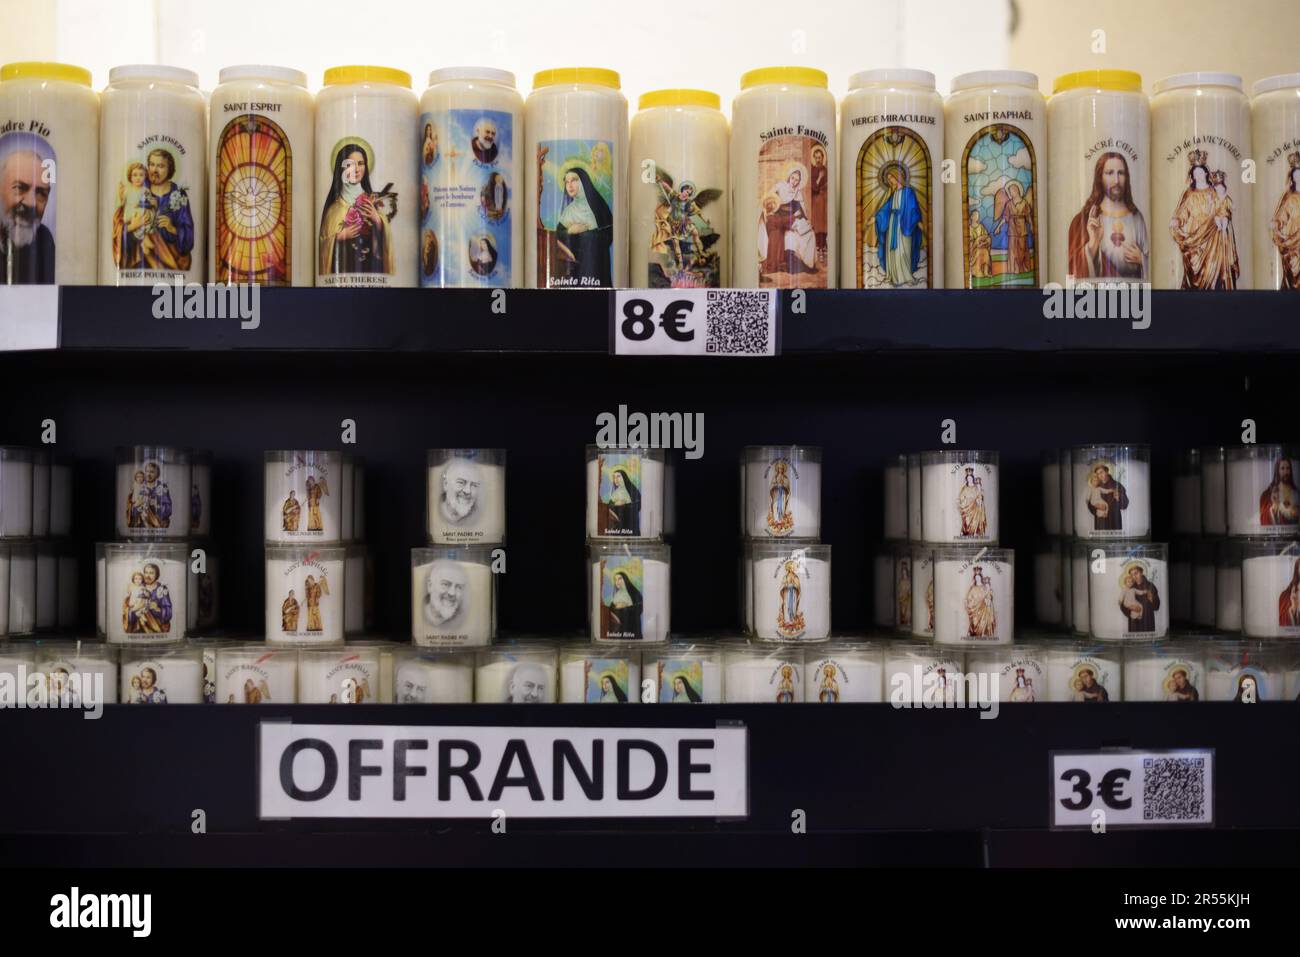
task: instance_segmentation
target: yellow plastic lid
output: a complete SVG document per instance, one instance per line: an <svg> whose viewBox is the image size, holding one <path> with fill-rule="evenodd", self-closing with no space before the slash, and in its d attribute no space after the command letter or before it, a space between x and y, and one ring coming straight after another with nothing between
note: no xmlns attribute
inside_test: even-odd
<svg viewBox="0 0 1300 957"><path fill-rule="evenodd" d="M602 86L617 90L621 88L620 77L616 71L601 68L583 67L542 70L534 75L533 89L554 85L562 85L581 84Z"/></svg>
<svg viewBox="0 0 1300 957"><path fill-rule="evenodd" d="M826 73L815 68L791 66L785 67L769 67L752 70L743 74L741 80L741 90L762 85L795 85L828 88L828 78Z"/></svg>
<svg viewBox="0 0 1300 957"><path fill-rule="evenodd" d="M646 109L658 107L687 106L695 106L713 109L720 109L721 102L718 94L702 90L690 89L665 89L645 93L640 96L638 103L638 109Z"/></svg>
<svg viewBox="0 0 1300 957"><path fill-rule="evenodd" d="M1142 88L1142 79L1140 74L1132 71L1111 69L1095 69L1068 73L1057 77L1054 82L1053 93L1060 93L1071 89L1084 88L1093 88L1129 92L1140 92Z"/></svg>
<svg viewBox="0 0 1300 957"><path fill-rule="evenodd" d="M410 88L412 83L410 74L401 70L388 67L369 65L351 65L330 68L325 71L323 82L324 86L366 83L385 83Z"/></svg>
<svg viewBox="0 0 1300 957"><path fill-rule="evenodd" d="M6 64L0 67L0 81L4 81L23 78L64 81L79 84L88 87L92 86L92 77L90 71L78 66L52 62L26 61Z"/></svg>

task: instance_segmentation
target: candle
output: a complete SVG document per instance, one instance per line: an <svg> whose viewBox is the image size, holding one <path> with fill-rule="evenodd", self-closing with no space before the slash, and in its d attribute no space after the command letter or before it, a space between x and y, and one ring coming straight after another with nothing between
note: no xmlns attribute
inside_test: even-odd
<svg viewBox="0 0 1300 957"><path fill-rule="evenodd" d="M746 538L742 543L741 576L741 597L742 609L741 618L744 623L744 630L746 635L752 635L754 631L753 602L753 566L752 541ZM892 557L891 559L891 576L892 574Z"/></svg>
<svg viewBox="0 0 1300 957"><path fill-rule="evenodd" d="M505 542L505 481L506 451L502 449L435 449L427 451L427 527L430 544L496 544Z"/></svg>
<svg viewBox="0 0 1300 957"><path fill-rule="evenodd" d="M34 522L33 508L34 458L32 450L18 447L0 447L0 538L29 537L33 534Z"/></svg>
<svg viewBox="0 0 1300 957"><path fill-rule="evenodd" d="M1227 449L1226 490L1228 533L1232 535L1271 535L1295 537L1300 533L1300 491L1297 487L1297 463L1300 459L1300 450L1293 446L1271 445L1255 445Z"/></svg>
<svg viewBox="0 0 1300 957"><path fill-rule="evenodd" d="M101 704L115 704L118 700L118 656L116 651L102 642L78 641L41 642L36 651L36 669L45 678L47 697L52 706L65 707L81 707L88 702L85 689L92 683L102 686Z"/></svg>
<svg viewBox="0 0 1300 957"><path fill-rule="evenodd" d="M305 704L370 704L385 700L380 697L380 650L376 647L358 647L354 645L345 645L339 648L300 650L298 666L298 702Z"/></svg>
<svg viewBox="0 0 1300 957"><path fill-rule="evenodd" d="M1011 644L1014 632L1014 552L1008 549L973 546L946 546L935 549L934 581L935 615L934 639L940 644Z"/></svg>
<svg viewBox="0 0 1300 957"><path fill-rule="evenodd" d="M492 546L439 546L411 549L412 638L416 644L431 646L484 646L490 644L496 633L495 581L492 570Z"/></svg>
<svg viewBox="0 0 1300 957"><path fill-rule="evenodd" d="M1254 192L1254 232L1255 288L1271 290L1300 290L1300 262L1297 257L1295 225L1300 221L1300 112L1300 72L1262 78L1252 88L1251 121L1253 132L1253 157L1265 157Z"/></svg>
<svg viewBox="0 0 1300 957"><path fill-rule="evenodd" d="M1072 450L1072 461L1075 517L1074 522L1075 533L1081 538L1094 539L1116 538L1141 539L1149 537L1151 528L1150 449L1146 445L1092 445Z"/></svg>
<svg viewBox="0 0 1300 957"><path fill-rule="evenodd" d="M204 704L204 669L202 648L191 643L182 643L175 647L135 648L123 651L121 658L119 700L124 704Z"/></svg>
<svg viewBox="0 0 1300 957"><path fill-rule="evenodd" d="M237 643L230 639L208 638L193 640L192 644L199 649L203 667L202 690L204 703L211 704L216 703L217 699L216 694L218 675L216 660L217 654L220 648L234 647Z"/></svg>
<svg viewBox="0 0 1300 957"><path fill-rule="evenodd" d="M1174 509L1173 520L1173 529L1176 535L1200 535L1202 528L1202 508L1201 497L1202 469L1200 451L1196 449L1189 449L1180 453L1174 479L1173 502Z"/></svg>
<svg viewBox="0 0 1300 957"><path fill-rule="evenodd" d="M1214 628L1216 620L1217 541L1202 539L1194 543L1194 562L1192 572L1194 590L1192 598L1192 622L1199 626Z"/></svg>
<svg viewBox="0 0 1300 957"><path fill-rule="evenodd" d="M629 641L662 642L667 640L670 627L670 579L671 561L670 546L642 541L627 541L618 543L592 543L588 545L589 579L589 622L591 640L619 642Z"/></svg>
<svg viewBox="0 0 1300 957"><path fill-rule="evenodd" d="M887 547L875 549L872 560L873 623L879 629L890 629L896 625L897 612L894 601L895 591L895 560L893 548Z"/></svg>
<svg viewBox="0 0 1300 957"><path fill-rule="evenodd" d="M907 538L914 542L922 540L922 507L921 503L922 475L921 454L915 453L906 456L907 462L907 493L908 515Z"/></svg>
<svg viewBox="0 0 1300 957"><path fill-rule="evenodd" d="M1120 646L1083 641L1058 642L1046 651L1047 667L1047 702L1065 702L1102 703L1121 700L1121 673Z"/></svg>
<svg viewBox="0 0 1300 957"><path fill-rule="evenodd" d="M309 542L332 545L341 541L343 534L343 457L339 451L267 451L264 456L265 504L265 540L278 543Z"/></svg>
<svg viewBox="0 0 1300 957"><path fill-rule="evenodd" d="M1247 640L1219 639L1208 644L1206 666L1207 701L1229 701L1247 704L1282 700L1285 689L1285 675L1281 647L1278 643Z"/></svg>
<svg viewBox="0 0 1300 957"><path fill-rule="evenodd" d="M106 555L107 543L95 543L95 605L97 632L97 638L106 639L107 635L107 609L106 586L107 564Z"/></svg>
<svg viewBox="0 0 1300 957"><path fill-rule="evenodd" d="M204 538L210 534L211 526L212 457L210 452L202 451L194 451L191 456L190 535Z"/></svg>
<svg viewBox="0 0 1300 957"><path fill-rule="evenodd" d="M130 644L166 643L184 636L188 621L190 548L185 543L153 543L105 543L105 629L108 642Z"/></svg>
<svg viewBox="0 0 1300 957"><path fill-rule="evenodd" d="M831 620L831 545L787 541L787 542L754 542L754 624L757 637L768 640L794 641L823 639L829 636Z"/></svg>
<svg viewBox="0 0 1300 957"><path fill-rule="evenodd" d="M883 529L885 540L904 540L908 538L908 472L906 455L898 455L891 458L883 473L884 499Z"/></svg>
<svg viewBox="0 0 1300 957"><path fill-rule="evenodd" d="M1060 535L1061 517L1061 491L1060 456L1057 450L1044 451L1041 467L1044 529L1049 536Z"/></svg>
<svg viewBox="0 0 1300 957"><path fill-rule="evenodd" d="M58 554L56 546L49 542L44 541L36 543L36 629L41 632L56 628L58 617Z"/></svg>
<svg viewBox="0 0 1300 957"><path fill-rule="evenodd" d="M1075 605L1073 559L1072 551L1073 547L1073 539L1064 539L1060 540L1061 552L1061 571L1060 575L1061 591L1062 628L1066 630L1074 629ZM1086 610L1086 597L1084 603Z"/></svg>
<svg viewBox="0 0 1300 957"><path fill-rule="evenodd" d="M1241 568L1241 597L1242 629L1245 635L1252 637L1300 637L1300 547L1293 541L1251 539L1244 542L1243 561Z"/></svg>
<svg viewBox="0 0 1300 957"><path fill-rule="evenodd" d="M753 642L726 642L725 647L725 695L727 703L795 703L805 701L804 678L804 653L802 648Z"/></svg>
<svg viewBox="0 0 1300 957"><path fill-rule="evenodd" d="M926 542L997 543L999 534L998 453L989 451L945 451L925 452L922 457L922 537Z"/></svg>
<svg viewBox="0 0 1300 957"><path fill-rule="evenodd" d="M438 651L418 648L399 648L394 653L394 676L392 702L399 704L448 704L471 703L474 699L474 655L472 651L452 649Z"/></svg>
<svg viewBox="0 0 1300 957"><path fill-rule="evenodd" d="M557 653L553 644L537 641L527 641L501 644L486 650L479 651L476 657L474 701L481 703L552 703L556 701L558 689Z"/></svg>
<svg viewBox="0 0 1300 957"><path fill-rule="evenodd" d="M13 543L9 549L9 579L8 596L9 600L8 633L12 635L22 635L34 633L36 625L37 597L36 570L37 564L35 543Z"/></svg>
<svg viewBox="0 0 1300 957"><path fill-rule="evenodd" d="M265 632L268 643L308 644L328 644L342 642L344 635L346 590L344 568L346 551L341 547L322 547L267 544L265 551Z"/></svg>
<svg viewBox="0 0 1300 957"><path fill-rule="evenodd" d="M1218 552L1216 572L1215 628L1224 632L1238 632L1242 630L1242 574L1243 548L1241 539L1225 539L1218 542Z"/></svg>
<svg viewBox="0 0 1300 957"><path fill-rule="evenodd" d="M32 510L33 520L32 535L37 538L47 537L50 533L50 495L51 455L47 449L37 449L32 451Z"/></svg>
<svg viewBox="0 0 1300 957"><path fill-rule="evenodd" d="M189 585L191 598L187 620L187 626L190 634L199 629L209 629L215 626L219 616L220 574L220 558L209 549L205 549L204 565L206 569L202 572L195 572L192 565Z"/></svg>
<svg viewBox="0 0 1300 957"><path fill-rule="evenodd" d="M1092 637L1104 639L1161 638L1167 634L1169 617L1168 592L1168 545L1136 542L1095 542L1089 562L1089 624Z"/></svg>
<svg viewBox="0 0 1300 957"><path fill-rule="evenodd" d="M806 656L805 701L812 703L868 702L877 703L884 701L884 647L878 643L859 640L837 642L808 649Z"/></svg>
<svg viewBox="0 0 1300 957"><path fill-rule="evenodd" d="M190 453L187 449L156 446L137 446L116 449L116 524L118 536L125 539L184 540L189 534L189 522L191 479Z"/></svg>
<svg viewBox="0 0 1300 957"><path fill-rule="evenodd" d="M298 650L258 644L235 644L218 648L216 652L216 702L226 704L290 704L297 702Z"/></svg>
<svg viewBox="0 0 1300 957"><path fill-rule="evenodd" d="M747 510L746 534L753 538L799 538L816 539L820 537L821 483L822 449L810 446L750 446L745 449Z"/></svg>
<svg viewBox="0 0 1300 957"><path fill-rule="evenodd" d="M663 533L665 472L663 451L655 449L602 449L594 444L586 448L586 530L588 539L619 538L660 539Z"/></svg>
<svg viewBox="0 0 1300 957"><path fill-rule="evenodd" d="M1222 447L1208 447L1200 449L1201 473L1202 532L1206 535L1222 535L1227 533L1226 504L1226 449Z"/></svg>
<svg viewBox="0 0 1300 957"><path fill-rule="evenodd" d="M991 690L996 677L997 700L1004 703L1030 703L1047 700L1047 665L1046 653L1049 646L1034 644L1019 644L1005 648L971 650L968 659L966 673L976 675L975 688Z"/></svg>
<svg viewBox="0 0 1300 957"><path fill-rule="evenodd" d="M1058 449L1058 467L1060 475L1060 486L1058 492L1060 507L1060 518L1061 534L1065 536L1075 536L1072 455L1072 449Z"/></svg>
<svg viewBox="0 0 1300 957"><path fill-rule="evenodd" d="M1123 692L1125 701L1153 701L1192 702L1201 700L1205 676L1205 650L1203 642L1176 641L1156 641L1125 645L1123 657Z"/></svg>
<svg viewBox="0 0 1300 957"><path fill-rule="evenodd" d="M58 596L57 627L62 630L72 630L78 623L79 608L78 599L79 564L75 556L65 551L58 557ZM71 546L64 545L65 550Z"/></svg>
<svg viewBox="0 0 1300 957"><path fill-rule="evenodd" d="M1090 621L1090 595L1089 591L1090 565L1094 558L1094 546L1088 540L1075 540L1071 545L1072 619L1072 630L1077 635L1087 635L1091 634Z"/></svg>
<svg viewBox="0 0 1300 957"><path fill-rule="evenodd" d="M367 629L366 613L370 605L368 591L370 580L368 573L369 556L366 546L353 544L345 547L344 590L345 594L344 611L344 627L346 635L358 635Z"/></svg>
<svg viewBox="0 0 1300 957"><path fill-rule="evenodd" d="M964 691L958 689L963 683L964 655L960 652L926 642L895 642L888 646L885 657L884 690L887 700L896 706L929 704L939 706L955 704Z"/></svg>
<svg viewBox="0 0 1300 957"><path fill-rule="evenodd" d="M1282 648L1284 675L1284 693L1286 701L1300 701L1300 649L1293 642Z"/></svg>
<svg viewBox="0 0 1300 957"><path fill-rule="evenodd" d="M383 638L350 638L346 643L346 647L361 652L372 650L377 651L379 662L379 673L378 693L374 700L380 703L391 703L394 699L394 673L396 654L401 651L409 650L412 646L404 642L400 643ZM466 655L472 653L467 651Z"/></svg>
<svg viewBox="0 0 1300 957"><path fill-rule="evenodd" d="M913 596L912 565L912 545L900 542L894 549L894 607L895 615L894 620L895 630L910 635L912 628Z"/></svg>
<svg viewBox="0 0 1300 957"><path fill-rule="evenodd" d="M50 534L54 537L66 537L71 534L72 526L72 467L56 459L51 468L50 519Z"/></svg>
<svg viewBox="0 0 1300 957"><path fill-rule="evenodd" d="M935 628L935 612L934 549L925 546L917 545L912 548L911 568L911 610L910 614L911 634L915 637L933 637Z"/></svg>
<svg viewBox="0 0 1300 957"><path fill-rule="evenodd" d="M640 651L630 650L620 656L615 648L579 645L563 649L561 653L560 700L564 703L638 703L641 699L640 664Z"/></svg>
<svg viewBox="0 0 1300 957"><path fill-rule="evenodd" d="M1034 579L1035 587L1035 617L1041 624L1061 625L1063 618L1062 597L1062 571L1063 567L1061 541L1054 538L1041 544L1035 555Z"/></svg>
<svg viewBox="0 0 1300 957"><path fill-rule="evenodd" d="M723 651L714 643L676 642L663 649L646 652L643 658L643 691L648 691L648 703L723 703Z"/></svg>
<svg viewBox="0 0 1300 957"><path fill-rule="evenodd" d="M1172 541L1170 552L1170 590L1171 594L1170 607L1171 621L1178 623L1193 623L1194 563L1194 542L1188 540Z"/></svg>

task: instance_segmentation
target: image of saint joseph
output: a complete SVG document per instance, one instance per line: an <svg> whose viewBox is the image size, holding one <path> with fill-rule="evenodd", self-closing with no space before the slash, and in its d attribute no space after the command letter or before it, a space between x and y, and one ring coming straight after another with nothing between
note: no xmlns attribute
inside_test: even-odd
<svg viewBox="0 0 1300 957"><path fill-rule="evenodd" d="M127 170L126 181L118 187L118 206L113 215L113 251L115 263L122 269L146 269L181 272L191 269L195 230L187 191L173 182L176 169L175 159L167 149L157 148L148 152L145 164L131 163Z"/></svg>
<svg viewBox="0 0 1300 957"><path fill-rule="evenodd" d="M1080 211L1072 218L1068 233L1069 275L1076 279L1109 278L1141 282L1148 274L1150 247L1146 222L1133 199L1130 171L1126 156L1117 152L1104 152L1096 161L1091 192Z"/></svg>
<svg viewBox="0 0 1300 957"><path fill-rule="evenodd" d="M879 262L890 283L896 286L907 285L915 282L924 240L923 213L914 188L907 184L906 175L902 168L895 167L888 170L885 177L890 192L876 212L874 218Z"/></svg>

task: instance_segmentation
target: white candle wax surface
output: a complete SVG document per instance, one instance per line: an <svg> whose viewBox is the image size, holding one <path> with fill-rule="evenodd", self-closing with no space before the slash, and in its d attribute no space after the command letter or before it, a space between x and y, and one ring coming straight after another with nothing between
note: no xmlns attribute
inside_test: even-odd
<svg viewBox="0 0 1300 957"><path fill-rule="evenodd" d="M344 613L344 632L349 635L360 634L365 630L365 594L366 578L365 574L366 556L364 552L349 552L344 562L344 588L345 592Z"/></svg>
<svg viewBox="0 0 1300 957"><path fill-rule="evenodd" d="M618 538L638 538L657 539L662 538L665 470L662 462L633 452L611 451L602 453L586 463L587 488L586 525L587 537L593 539Z"/></svg>
<svg viewBox="0 0 1300 957"><path fill-rule="evenodd" d="M1171 619L1176 622L1193 622L1193 566L1190 560L1172 560L1170 564L1171 602L1170 600Z"/></svg>
<svg viewBox="0 0 1300 957"><path fill-rule="evenodd" d="M554 653L539 654L521 653L481 663L476 667L474 701L481 703L529 704L556 702L558 693L558 678Z"/></svg>
<svg viewBox="0 0 1300 957"><path fill-rule="evenodd" d="M296 704L297 658L295 651L269 648L265 650L218 652L217 663L216 702L226 704Z"/></svg>
<svg viewBox="0 0 1300 957"><path fill-rule="evenodd" d="M475 647L489 645L495 634L494 584L490 567L486 564L448 559L437 559L412 569L412 637L416 644Z"/></svg>
<svg viewBox="0 0 1300 957"><path fill-rule="evenodd" d="M933 552L918 552L914 549L911 564L911 634L916 637L930 637L934 635L935 625L935 588Z"/></svg>
<svg viewBox="0 0 1300 957"><path fill-rule="evenodd" d="M810 460L792 461L778 455L766 461L752 461L747 464L746 485L747 509L746 533L752 538L819 538L821 527L821 464Z"/></svg>
<svg viewBox="0 0 1300 957"><path fill-rule="evenodd" d="M935 563L934 577L935 607L934 639L941 644L1011 644L1014 633L1014 566L1008 562L990 560L986 557L978 560L941 559Z"/></svg>
<svg viewBox="0 0 1300 957"><path fill-rule="evenodd" d="M10 635L19 635L30 634L35 630L37 605L36 569L37 563L34 549L28 549L11 551L9 562L9 603L8 630Z"/></svg>
<svg viewBox="0 0 1300 957"><path fill-rule="evenodd" d="M340 542L343 532L343 498L344 482L341 460L335 453L328 456L316 456L310 463L302 461L274 461L265 463L265 535L268 542L290 543L309 542L324 544Z"/></svg>
<svg viewBox="0 0 1300 957"><path fill-rule="evenodd" d="M997 543L999 531L999 495L998 466L990 462L972 461L929 463L923 466L922 511L922 538L928 542Z"/></svg>
<svg viewBox="0 0 1300 957"><path fill-rule="evenodd" d="M1300 536L1300 490L1297 486L1296 461L1285 457L1272 461L1266 458L1230 458L1226 467L1227 513L1228 533L1235 536L1252 535L1276 535L1290 537Z"/></svg>
<svg viewBox="0 0 1300 957"><path fill-rule="evenodd" d="M754 561L755 632L759 638L773 640L814 640L828 637L830 632L831 600L830 562L805 558L802 562L793 559L767 558Z"/></svg>
<svg viewBox="0 0 1300 957"><path fill-rule="evenodd" d="M1173 523L1174 533L1180 535L1200 535L1202 526L1201 477L1200 472L1190 475L1177 475L1174 480L1173 501L1174 506Z"/></svg>
<svg viewBox="0 0 1300 957"><path fill-rule="evenodd" d="M656 703L723 703L723 667L719 661L699 656L676 656L667 651L663 657L647 655L643 658L643 691L649 690L649 700Z"/></svg>
<svg viewBox="0 0 1300 957"><path fill-rule="evenodd" d="M128 539L184 540L190 533L190 515L191 469L188 461L180 463L167 461L159 457L123 463L117 465L116 482L117 530L120 537Z"/></svg>
<svg viewBox="0 0 1300 957"><path fill-rule="evenodd" d="M34 522L33 509L33 464L31 460L2 457L0 461L0 537L30 537L33 533Z"/></svg>
<svg viewBox="0 0 1300 957"><path fill-rule="evenodd" d="M453 457L442 464L428 467L428 491L427 500L429 541L440 544L497 544L505 541L505 467L462 457Z"/></svg>
<svg viewBox="0 0 1300 957"><path fill-rule="evenodd" d="M1217 570L1215 564L1211 562L1197 562L1193 566L1192 620L1194 624L1210 627L1214 627L1216 622L1216 612Z"/></svg>
<svg viewBox="0 0 1300 957"><path fill-rule="evenodd" d="M1255 556L1244 558L1241 572L1242 590L1242 629L1246 635L1254 637L1289 637L1300 636L1300 558L1293 552L1289 554Z"/></svg>
<svg viewBox="0 0 1300 957"><path fill-rule="evenodd" d="M1145 557L1126 559L1116 556L1107 556L1103 570L1099 572L1100 562L1090 562L1089 567L1089 622L1091 635L1102 639L1161 638L1168 634L1169 617L1167 561Z"/></svg>
<svg viewBox="0 0 1300 957"><path fill-rule="evenodd" d="M346 597L344 566L342 558L323 558L313 552L289 558L267 558L265 623L267 643L324 644L339 642L344 638L345 601Z"/></svg>
<svg viewBox="0 0 1300 957"><path fill-rule="evenodd" d="M1216 570L1215 628L1221 631L1236 632L1242 630L1243 603L1242 584L1242 570L1240 566L1232 567L1219 566Z"/></svg>
<svg viewBox="0 0 1300 957"><path fill-rule="evenodd" d="M72 467L55 462L51 467L50 523L50 534L54 537L67 537L72 531Z"/></svg>
<svg viewBox="0 0 1300 957"><path fill-rule="evenodd" d="M50 514L50 483L51 467L49 455L42 452L36 454L32 468L32 506L33 522L32 535L37 538L43 538L49 536Z"/></svg>
<svg viewBox="0 0 1300 957"><path fill-rule="evenodd" d="M1075 651L1071 650L1049 651L1047 655L1047 674L1048 702L1065 702L1102 703L1121 700L1121 665L1119 648L1112 651Z"/></svg>
<svg viewBox="0 0 1300 957"><path fill-rule="evenodd" d="M203 684L204 674L203 664L200 659L177 655L152 657L125 657L122 662L119 700L125 704L204 704Z"/></svg>
<svg viewBox="0 0 1300 957"><path fill-rule="evenodd" d="M1059 466L1059 470L1061 478L1061 486L1059 491L1061 508L1060 522L1061 526L1061 534L1065 536L1075 536L1074 492L1073 471L1069 463L1071 459L1069 450L1062 450L1060 455L1063 460Z"/></svg>
<svg viewBox="0 0 1300 957"><path fill-rule="evenodd" d="M908 536L908 478L907 469L902 465L892 465L884 468L884 509L883 518L884 538L888 540L905 540Z"/></svg>
<svg viewBox="0 0 1300 957"><path fill-rule="evenodd" d="M58 559L58 595L57 626L62 629L70 629L76 625L79 611L78 596L79 566L76 557L65 555Z"/></svg>
<svg viewBox="0 0 1300 957"><path fill-rule="evenodd" d="M829 649L823 653L809 654L806 660L805 701L813 703L883 702L884 698L884 662L880 651L835 650Z"/></svg>
<svg viewBox="0 0 1300 957"><path fill-rule="evenodd" d="M922 468L919 461L910 461L907 470L907 496L908 514L907 537L910 541L922 541L922 507L921 503L922 485Z"/></svg>
<svg viewBox="0 0 1300 957"><path fill-rule="evenodd" d="M56 627L58 616L58 556L52 549L38 545L36 581L37 588L36 609L36 629L42 631Z"/></svg>
<svg viewBox="0 0 1300 957"><path fill-rule="evenodd" d="M662 642L668 639L670 627L670 565L665 562L641 558L634 555L607 555L591 563L589 624L592 641L629 641Z"/></svg>
<svg viewBox="0 0 1300 957"><path fill-rule="evenodd" d="M1048 700L1046 658L1040 649L1025 649L1012 647L999 651L981 651L971 653L967 665L967 673L977 675L976 688L987 689L991 700L994 676L997 681L997 700L1004 703L1031 703Z"/></svg>
<svg viewBox="0 0 1300 957"><path fill-rule="evenodd" d="M1190 655L1174 654L1161 650L1129 647L1125 653L1123 680L1124 701L1149 701L1192 702L1200 700L1204 689L1203 663Z"/></svg>
<svg viewBox="0 0 1300 957"><path fill-rule="evenodd" d="M1207 535L1222 535L1227 533L1226 504L1226 466L1222 458L1203 453L1202 458L1201 482L1202 498L1202 532Z"/></svg>
<svg viewBox="0 0 1300 957"><path fill-rule="evenodd" d="M132 644L168 642L184 636L188 620L188 587L189 567L185 561L151 555L141 556L122 553L113 555L107 560L105 596L105 630L109 642Z"/></svg>
<svg viewBox="0 0 1300 957"><path fill-rule="evenodd" d="M1151 493L1149 463L1130 458L1120 461L1103 456L1086 463L1075 463L1073 467L1074 519L1075 534L1081 538L1095 539L1108 538L1145 538L1151 532Z"/></svg>
<svg viewBox="0 0 1300 957"><path fill-rule="evenodd" d="M377 649L358 651L345 648L329 655L304 654L300 659L298 669L298 702L305 704L373 704L384 700L380 697L381 687L379 653Z"/></svg>
<svg viewBox="0 0 1300 957"><path fill-rule="evenodd" d="M440 660L409 657L396 664L394 678L394 702L400 704L442 704L471 703L474 699L475 671L471 660Z"/></svg>
<svg viewBox="0 0 1300 957"><path fill-rule="evenodd" d="M765 657L729 653L725 666L725 694L727 703L792 703L805 701L803 665L797 660L776 654Z"/></svg>
<svg viewBox="0 0 1300 957"><path fill-rule="evenodd" d="M1071 559L1072 627L1076 634L1090 634L1090 620L1089 563L1090 559L1075 555Z"/></svg>
<svg viewBox="0 0 1300 957"><path fill-rule="evenodd" d="M640 666L638 658L613 657L609 658L590 657L566 660L561 667L561 703L640 703Z"/></svg>
<svg viewBox="0 0 1300 957"><path fill-rule="evenodd" d="M0 635L8 635L10 631L9 625L10 617L10 573L11 563L8 548L0 547Z"/></svg>

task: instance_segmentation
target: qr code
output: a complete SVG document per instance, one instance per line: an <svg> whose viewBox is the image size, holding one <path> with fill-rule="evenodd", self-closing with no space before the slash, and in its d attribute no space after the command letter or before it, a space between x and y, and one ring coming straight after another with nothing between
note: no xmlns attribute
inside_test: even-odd
<svg viewBox="0 0 1300 957"><path fill-rule="evenodd" d="M774 352L770 340L772 324L769 319L773 293L766 290L708 290L707 295L706 322L706 353L717 353L737 355L766 355Z"/></svg>
<svg viewBox="0 0 1300 957"><path fill-rule="evenodd" d="M1145 782L1143 801L1143 819L1149 821L1165 821L1170 822L1201 821L1205 819L1206 788L1205 757L1149 757L1143 759Z"/></svg>

